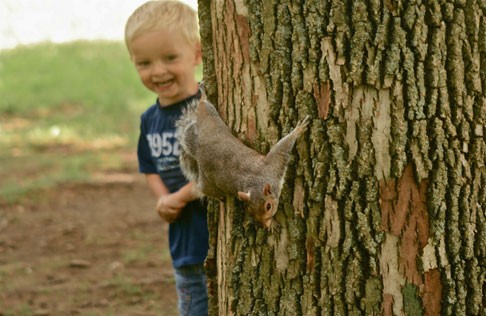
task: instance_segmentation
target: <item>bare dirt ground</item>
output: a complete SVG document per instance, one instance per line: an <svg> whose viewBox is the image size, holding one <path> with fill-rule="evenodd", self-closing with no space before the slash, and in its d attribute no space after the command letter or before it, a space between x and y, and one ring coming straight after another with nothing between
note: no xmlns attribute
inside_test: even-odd
<svg viewBox="0 0 486 316"><path fill-rule="evenodd" d="M32 194L16 205L0 205L0 316L21 315L51 316L58 315L145 315L177 315L177 303L167 239L167 225L159 219L154 210L154 197L149 193L141 176L133 173L101 175L95 183L63 186Z"/></svg>

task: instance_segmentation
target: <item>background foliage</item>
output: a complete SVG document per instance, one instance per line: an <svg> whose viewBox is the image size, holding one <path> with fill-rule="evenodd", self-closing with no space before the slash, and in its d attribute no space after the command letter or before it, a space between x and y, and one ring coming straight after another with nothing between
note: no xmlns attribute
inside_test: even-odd
<svg viewBox="0 0 486 316"><path fill-rule="evenodd" d="M66 182L88 180L94 173L109 170L123 168L124 152L133 152L137 137L139 116L144 109L153 102L155 97L141 85L123 44L119 42L96 41L90 42L81 41L64 44L45 43L32 46L26 46L0 52L0 200L11 202L20 197L27 191Z"/></svg>

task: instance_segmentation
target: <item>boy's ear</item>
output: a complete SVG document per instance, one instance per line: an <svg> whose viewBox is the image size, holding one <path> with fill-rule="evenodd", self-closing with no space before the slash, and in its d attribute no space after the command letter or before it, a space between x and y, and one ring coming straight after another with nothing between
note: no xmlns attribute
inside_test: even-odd
<svg viewBox="0 0 486 316"><path fill-rule="evenodd" d="M196 65L198 65L202 63L202 47L200 43L197 43L196 46Z"/></svg>

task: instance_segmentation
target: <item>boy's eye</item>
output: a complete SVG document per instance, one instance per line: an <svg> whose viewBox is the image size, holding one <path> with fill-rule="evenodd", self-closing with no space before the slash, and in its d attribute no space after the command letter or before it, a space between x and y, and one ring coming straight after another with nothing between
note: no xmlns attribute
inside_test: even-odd
<svg viewBox="0 0 486 316"><path fill-rule="evenodd" d="M172 61L176 60L178 56L176 55L168 55L164 58L168 61Z"/></svg>
<svg viewBox="0 0 486 316"><path fill-rule="evenodd" d="M136 64L138 67L142 67L147 66L151 63L148 61L137 61Z"/></svg>

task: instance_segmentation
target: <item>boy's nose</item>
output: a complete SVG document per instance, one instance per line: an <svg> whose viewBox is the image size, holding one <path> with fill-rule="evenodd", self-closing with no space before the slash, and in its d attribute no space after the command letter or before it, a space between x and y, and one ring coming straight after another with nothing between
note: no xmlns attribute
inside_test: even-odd
<svg viewBox="0 0 486 316"><path fill-rule="evenodd" d="M166 68L163 62L156 62L153 64L152 71L152 75L162 75L166 73Z"/></svg>

